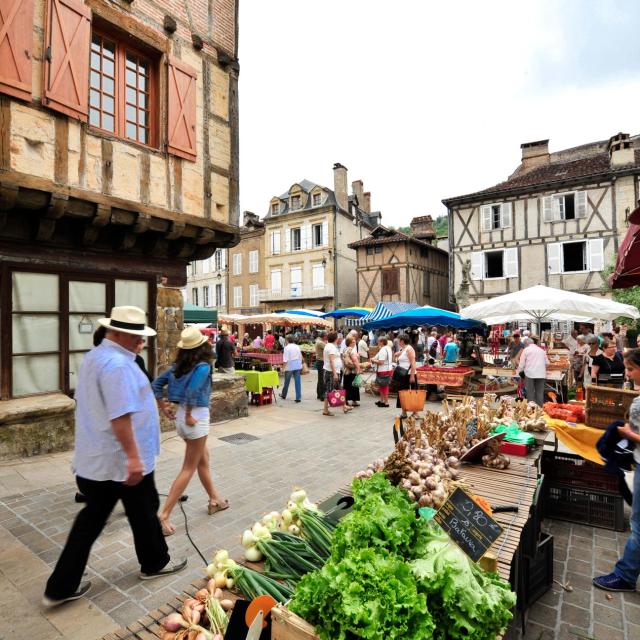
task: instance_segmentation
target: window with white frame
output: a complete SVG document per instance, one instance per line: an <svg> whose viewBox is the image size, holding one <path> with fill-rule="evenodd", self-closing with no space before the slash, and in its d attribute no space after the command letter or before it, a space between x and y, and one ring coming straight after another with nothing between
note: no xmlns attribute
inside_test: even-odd
<svg viewBox="0 0 640 640"><path fill-rule="evenodd" d="M519 273L518 254L517 248L506 248L508 249L476 252L471 253L471 260L472 264L471 275L474 280L517 277Z"/></svg>
<svg viewBox="0 0 640 640"><path fill-rule="evenodd" d="M274 203L272 203L271 208L271 214L274 215L278 215L280 212L280 203L278 202Z"/></svg>
<svg viewBox="0 0 640 640"><path fill-rule="evenodd" d="M232 258L233 264L233 275L241 275L242 271L242 254L238 253L234 253Z"/></svg>
<svg viewBox="0 0 640 640"><path fill-rule="evenodd" d="M253 250L249 252L249 273L257 273L259 269L258 267L259 255L258 250Z"/></svg>
<svg viewBox="0 0 640 640"><path fill-rule="evenodd" d="M312 239L313 247L320 247L324 245L323 236L323 224L313 224L312 227Z"/></svg>
<svg viewBox="0 0 640 640"><path fill-rule="evenodd" d="M291 238L290 236L291 250L294 251L300 251L302 247L302 237L301 228L292 228L290 230Z"/></svg>
<svg viewBox="0 0 640 640"><path fill-rule="evenodd" d="M504 203L498 203L481 206L481 227L482 231L489 231L511 227L512 223L512 203L508 202Z"/></svg>
<svg viewBox="0 0 640 640"><path fill-rule="evenodd" d="M558 274L562 273L602 271L604 267L604 242L602 238L588 240L553 243L547 244L547 267L549 274Z"/></svg>
<svg viewBox="0 0 640 640"><path fill-rule="evenodd" d="M242 287L240 286L234 286L233 291L233 302L234 308L240 308L242 305Z"/></svg>
<svg viewBox="0 0 640 640"><path fill-rule="evenodd" d="M259 305L259 284L252 284L249 286L250 302L249 301L250 307L254 308Z"/></svg>
<svg viewBox="0 0 640 640"><path fill-rule="evenodd" d="M214 270L219 271L225 268L224 259L224 249L217 249L214 254Z"/></svg>
<svg viewBox="0 0 640 640"><path fill-rule="evenodd" d="M280 230L275 230L271 232L271 251L272 255L280 254L281 250L281 234Z"/></svg>
<svg viewBox="0 0 640 640"><path fill-rule="evenodd" d="M198 305L198 289L197 287L193 287L191 291L191 300L192 304L197 305Z"/></svg>
<svg viewBox="0 0 640 640"><path fill-rule="evenodd" d="M576 191L543 197L543 218L544 222L551 222L581 218L585 218L587 214L587 191Z"/></svg>
<svg viewBox="0 0 640 640"><path fill-rule="evenodd" d="M325 266L321 263L317 263L312 265L312 285L314 290L323 289L325 285Z"/></svg>
<svg viewBox="0 0 640 640"><path fill-rule="evenodd" d="M320 206L322 201L322 194L318 193L314 193L313 196L312 203L314 207Z"/></svg>
<svg viewBox="0 0 640 640"><path fill-rule="evenodd" d="M203 292L203 306L205 307L209 307L211 306L210 295L210 286L208 285L204 285L202 290Z"/></svg>
<svg viewBox="0 0 640 640"><path fill-rule="evenodd" d="M271 269L271 287L272 293L280 293L282 286L282 274L280 269Z"/></svg>
<svg viewBox="0 0 640 640"><path fill-rule="evenodd" d="M205 274L209 273L211 269L211 262L210 257L206 259L202 260L202 273Z"/></svg>
<svg viewBox="0 0 640 640"><path fill-rule="evenodd" d="M197 263L198 262L194 261L190 263L190 275L193 276L197 275Z"/></svg>
<svg viewBox="0 0 640 640"><path fill-rule="evenodd" d="M299 195L294 195L290 197L290 209L292 210L296 210L301 208L301 196Z"/></svg>
<svg viewBox="0 0 640 640"><path fill-rule="evenodd" d="M225 286L222 282L215 285L215 306L218 308L222 307L226 304L225 295Z"/></svg>
<svg viewBox="0 0 640 640"><path fill-rule="evenodd" d="M302 266L291 266L290 269L291 297L298 297L302 295Z"/></svg>

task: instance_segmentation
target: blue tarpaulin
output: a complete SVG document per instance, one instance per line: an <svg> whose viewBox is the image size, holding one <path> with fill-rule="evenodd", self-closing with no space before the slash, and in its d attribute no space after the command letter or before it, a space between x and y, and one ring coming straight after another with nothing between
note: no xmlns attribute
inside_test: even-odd
<svg viewBox="0 0 640 640"><path fill-rule="evenodd" d="M393 316L406 311L420 308L418 304L414 303L400 302L378 302L375 308L369 314L359 320L361 325L366 328L365 323L369 323Z"/></svg>
<svg viewBox="0 0 640 640"><path fill-rule="evenodd" d="M450 326L454 328L469 329L482 326L481 322L462 319L458 313L453 312L429 306L419 307L416 304L416 308L412 308L393 315L370 320L362 325L366 330L383 329L398 329L413 326Z"/></svg>

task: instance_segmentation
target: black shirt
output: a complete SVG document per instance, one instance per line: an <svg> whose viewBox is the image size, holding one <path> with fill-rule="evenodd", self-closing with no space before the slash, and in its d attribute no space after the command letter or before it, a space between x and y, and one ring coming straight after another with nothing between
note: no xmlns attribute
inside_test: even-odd
<svg viewBox="0 0 640 640"><path fill-rule="evenodd" d="M603 355L600 355L593 357L592 366L598 366L598 380L609 382L623 382L625 369L623 359L620 354L616 353L615 357L611 360Z"/></svg>
<svg viewBox="0 0 640 640"><path fill-rule="evenodd" d="M220 338L216 344L216 351L217 359L216 363L217 367L228 368L232 368L234 364L233 356L235 351L235 347L228 338Z"/></svg>

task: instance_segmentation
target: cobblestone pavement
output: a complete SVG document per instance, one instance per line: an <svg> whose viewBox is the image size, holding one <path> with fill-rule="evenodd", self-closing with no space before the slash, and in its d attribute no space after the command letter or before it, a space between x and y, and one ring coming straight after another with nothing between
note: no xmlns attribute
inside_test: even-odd
<svg viewBox="0 0 640 640"><path fill-rule="evenodd" d="M0 615L0 640L17 631L44 640L65 638L93 640L122 625L126 625L175 596L203 574L203 562L188 541L181 512L177 508L172 518L179 531L168 540L172 557L188 556L189 567L179 574L149 582L140 583L131 533L121 507L117 508L93 549L87 570L94 587L88 597L57 610L43 611L38 605L45 581L58 557L72 521L80 506L73 501L75 488L69 468L70 454L64 453L0 465L0 600L4 606ZM212 427L209 443L215 481L231 503L231 509L208 517L206 510L206 496L196 478L188 488L189 499L184 505L191 536L207 559L221 546L238 555L240 532L263 513L284 504L293 485L305 486L312 498L321 499L347 483L355 472L374 458L387 454L392 446L391 427L396 410L375 408L371 397L363 397L363 405L346 416L341 414L331 419L321 415L321 403L315 400L315 373L303 377L303 403L295 404L292 398L272 406L251 408L249 417ZM576 633L599 640L640 639L640 595L615 596L610 600L590 586L591 572L610 569L627 535L557 522L545 522L544 528L555 535L555 577L574 586L570 594L556 585L530 610L526 638L577 638ZM165 433L156 475L159 492L167 491L181 464L183 451L181 439ZM258 439L240 445L223 442L219 437L244 432ZM509 639L521 637L517 627L509 632Z"/></svg>

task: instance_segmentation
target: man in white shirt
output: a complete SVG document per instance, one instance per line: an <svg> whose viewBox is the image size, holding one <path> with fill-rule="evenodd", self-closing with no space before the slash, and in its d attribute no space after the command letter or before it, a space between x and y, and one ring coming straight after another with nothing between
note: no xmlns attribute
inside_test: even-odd
<svg viewBox="0 0 640 640"><path fill-rule="evenodd" d="M99 319L99 323L108 329L104 340L86 355L80 368L75 396L76 404L76 427L73 466L79 491L86 497L86 505L78 514L56 566L46 585L43 606L53 606L82 597L90 590L91 582L81 582L93 542L98 538L118 500L122 500L132 531L137 555L141 568L140 579L148 579L168 575L183 569L188 561L171 562L158 517L159 499L154 480L155 461L159 451L159 422L156 402L149 381L135 361L136 349L146 336L154 336L156 332L145 324L145 313L136 307L114 307L110 318Z"/></svg>
<svg viewBox="0 0 640 640"><path fill-rule="evenodd" d="M529 337L525 339L526 346L521 352L517 372L524 372L525 378L525 385L527 400L535 402L538 406L542 407L544 403L544 389L546 377L546 368L549 362L545 351L537 345L537 338Z"/></svg>
<svg viewBox="0 0 640 640"><path fill-rule="evenodd" d="M563 343L569 351L571 358L575 352L578 345L577 340L578 333L575 329L570 332L568 336L563 339Z"/></svg>
<svg viewBox="0 0 640 640"><path fill-rule="evenodd" d="M283 361L286 366L285 373L285 379L283 389L280 398L286 399L287 394L291 378L294 377L295 391L295 403L301 402L301 382L302 354L300 348L295 342L294 336L290 334L286 337L287 343L283 352Z"/></svg>

